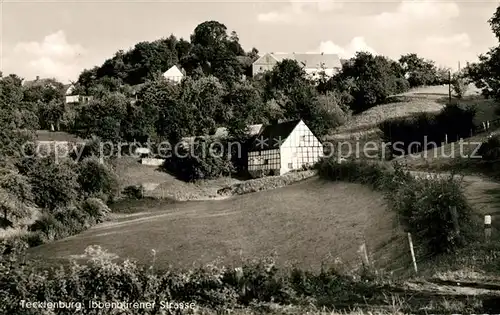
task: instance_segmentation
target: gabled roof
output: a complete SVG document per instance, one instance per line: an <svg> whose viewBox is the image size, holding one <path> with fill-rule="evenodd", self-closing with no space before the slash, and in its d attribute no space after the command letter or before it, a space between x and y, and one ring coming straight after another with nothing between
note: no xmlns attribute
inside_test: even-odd
<svg viewBox="0 0 500 315"><path fill-rule="evenodd" d="M322 66L322 65L326 68L342 68L342 63L340 57L336 54L314 53L270 53L263 56L270 55L275 59L280 62L286 59L296 60L300 65L309 68L318 68ZM260 58L255 62L259 62Z"/></svg>
<svg viewBox="0 0 500 315"><path fill-rule="evenodd" d="M175 65L174 65L165 72L163 74L164 77L176 77L183 76L183 72Z"/></svg>
<svg viewBox="0 0 500 315"><path fill-rule="evenodd" d="M73 92L75 88L76 87L72 84L65 84L63 88L65 94L67 95L71 95Z"/></svg>
<svg viewBox="0 0 500 315"><path fill-rule="evenodd" d="M288 137L292 132L301 120L296 120L269 125L264 127L261 131L256 137L251 148L251 151L261 151L265 150L278 149Z"/></svg>

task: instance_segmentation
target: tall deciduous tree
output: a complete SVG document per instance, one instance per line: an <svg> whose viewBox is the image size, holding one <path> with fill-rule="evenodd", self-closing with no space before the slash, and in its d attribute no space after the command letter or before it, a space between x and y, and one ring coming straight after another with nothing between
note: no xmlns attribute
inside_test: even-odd
<svg viewBox="0 0 500 315"><path fill-rule="evenodd" d="M403 92L409 85L402 75L402 70L394 61L382 56L374 56L370 53L360 52L346 64L345 64L340 74L334 77L329 84L329 90L338 90L341 94L348 94L350 97L342 97L350 102L351 108L354 112L361 112L377 104L385 102L388 98L391 95Z"/></svg>
<svg viewBox="0 0 500 315"><path fill-rule="evenodd" d="M113 93L105 96L101 99L96 99L81 107L78 112L75 126L76 132L84 138L89 138L94 135L105 141L112 141L116 142L122 140L121 125L126 115L126 112L128 100L124 95L117 93Z"/></svg>
<svg viewBox="0 0 500 315"><path fill-rule="evenodd" d="M189 79L184 82L181 88L181 97L182 101L193 106L194 113L197 117L195 121L196 125L195 130L196 134L208 134L214 132L217 127L224 126L228 119L228 110L223 102L223 97L226 92L222 83L215 76L208 76L193 80Z"/></svg>
<svg viewBox="0 0 500 315"><path fill-rule="evenodd" d="M230 38L227 33L227 27L222 23L215 21L207 21L198 25L191 36L191 41L192 47L190 55L187 59L186 66L188 73L192 72L196 69L201 69L205 75L213 75L224 82L229 84L239 81L243 73L242 67L236 58L239 54L244 55L244 51L239 44L239 40L235 31Z"/></svg>
<svg viewBox="0 0 500 315"><path fill-rule="evenodd" d="M436 83L438 79L437 74L437 70L433 62L419 57L416 53L412 53L401 56L399 62L402 66L411 87L414 87L426 85L432 85Z"/></svg>

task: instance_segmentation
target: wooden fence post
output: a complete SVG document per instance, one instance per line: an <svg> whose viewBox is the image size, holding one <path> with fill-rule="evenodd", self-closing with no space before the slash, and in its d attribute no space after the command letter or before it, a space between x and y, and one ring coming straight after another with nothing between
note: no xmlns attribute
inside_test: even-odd
<svg viewBox="0 0 500 315"><path fill-rule="evenodd" d="M417 267L416 260L414 252L413 244L411 236L411 233L408 232L408 238L410 249L413 265L415 273L418 273L418 269Z"/></svg>
<svg viewBox="0 0 500 315"><path fill-rule="evenodd" d="M485 215L484 220L484 227L485 239L485 243L489 243L489 242L491 238L491 216L489 215Z"/></svg>
<svg viewBox="0 0 500 315"><path fill-rule="evenodd" d="M366 247L366 243L361 244L358 251L359 253L364 266L367 267L369 267L369 260Z"/></svg>

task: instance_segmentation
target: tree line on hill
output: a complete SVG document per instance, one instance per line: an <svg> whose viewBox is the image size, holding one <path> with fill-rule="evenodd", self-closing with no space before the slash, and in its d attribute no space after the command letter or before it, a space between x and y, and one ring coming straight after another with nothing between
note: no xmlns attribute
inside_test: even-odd
<svg viewBox="0 0 500 315"><path fill-rule="evenodd" d="M75 84L75 93L94 97L89 103L68 106L64 101L63 85L55 80L44 80L38 84L23 86L19 77L10 75L2 79L9 88L12 95L6 98L18 105L16 114L21 123L18 128L25 129L49 128L54 125L57 130L66 131L84 138L97 137L100 141L155 143L166 141L177 144L183 137L213 134L217 127L227 127L230 138L245 141L246 126L252 124L266 124L276 120L302 119L319 136L327 135L334 128L343 124L352 113L358 113L391 100L389 96L404 92L413 87L446 83L448 79L446 71L435 66L433 62L412 54L403 55L398 61L364 52L359 52L345 63L340 73L331 78L321 74L319 80L311 80L296 61L286 60L279 62L273 70L251 78L251 65L260 56L256 47L247 52L241 47L237 33L233 31L229 34L227 27L216 21L208 21L197 25L189 41L172 35L152 42L140 42L128 51L119 51L100 66L84 70ZM186 72L186 78L178 85L165 81L161 74L172 65L180 65Z"/></svg>

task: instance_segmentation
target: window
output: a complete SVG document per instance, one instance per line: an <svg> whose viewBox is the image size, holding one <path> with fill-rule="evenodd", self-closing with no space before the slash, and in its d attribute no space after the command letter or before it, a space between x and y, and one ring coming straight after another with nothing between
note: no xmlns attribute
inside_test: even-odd
<svg viewBox="0 0 500 315"><path fill-rule="evenodd" d="M300 139L300 141L305 142L306 138L306 136L301 136Z"/></svg>
<svg viewBox="0 0 500 315"><path fill-rule="evenodd" d="M293 163L288 163L288 169L292 169L293 167Z"/></svg>
<svg viewBox="0 0 500 315"><path fill-rule="evenodd" d="M264 165L268 165L269 164L269 160L267 159L265 159L263 163Z"/></svg>

